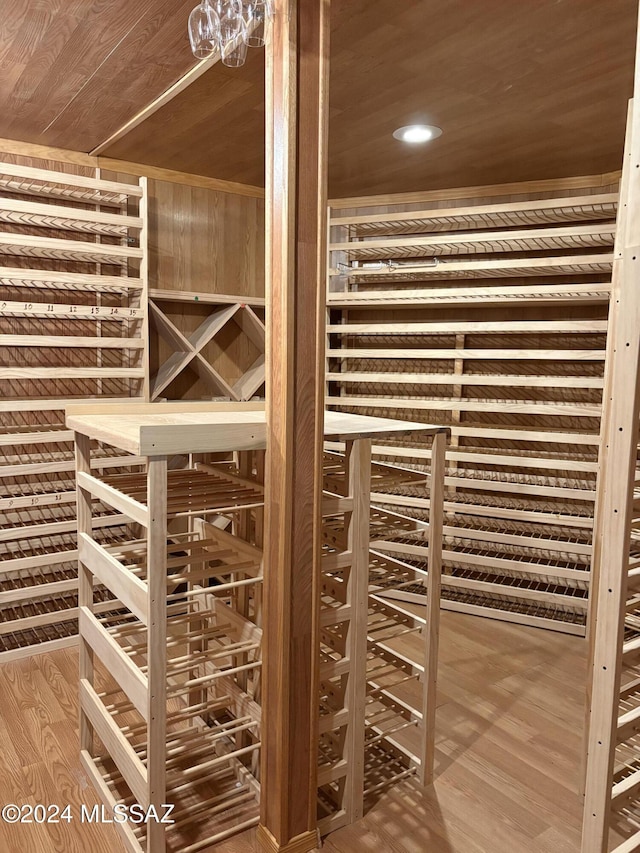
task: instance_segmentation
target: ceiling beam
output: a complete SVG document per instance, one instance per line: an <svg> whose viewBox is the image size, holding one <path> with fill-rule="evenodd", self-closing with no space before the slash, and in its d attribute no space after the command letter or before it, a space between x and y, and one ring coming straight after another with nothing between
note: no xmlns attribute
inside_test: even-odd
<svg viewBox="0 0 640 853"><path fill-rule="evenodd" d="M102 157L95 157L87 153L9 139L0 138L0 154L51 161L93 169L98 168L131 175L190 186L247 197L264 198L265 193L264 188L231 181L172 170L150 165Z"/></svg>
<svg viewBox="0 0 640 853"><path fill-rule="evenodd" d="M84 152L58 148L11 139L0 138L0 154L5 154L53 161L92 168L96 168L98 164L96 158Z"/></svg>
<svg viewBox="0 0 640 853"><path fill-rule="evenodd" d="M164 92L144 107L133 117L91 151L91 155L98 156L163 107L205 73L220 60L220 54L216 53L199 62L188 71Z"/></svg>
<svg viewBox="0 0 640 853"><path fill-rule="evenodd" d="M265 194L264 188L226 180L176 171L155 166L125 161L99 156L96 163L103 169L175 183L243 196L259 198L264 198Z"/></svg>

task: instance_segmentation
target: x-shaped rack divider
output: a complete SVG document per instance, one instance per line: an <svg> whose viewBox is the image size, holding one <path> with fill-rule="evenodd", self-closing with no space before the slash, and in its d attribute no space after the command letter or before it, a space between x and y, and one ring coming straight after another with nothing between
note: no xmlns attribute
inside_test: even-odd
<svg viewBox="0 0 640 853"><path fill-rule="evenodd" d="M178 375L188 367L194 370L206 384L213 387L216 393L236 401L250 399L265 381L265 325L250 306L240 302L213 306L213 310L188 337L183 333L155 302L150 300L149 304L156 328L161 337L174 348L175 352L161 365L153 381L152 400L156 400ZM233 318L243 332L260 351L260 355L247 371L232 385L207 361L202 351Z"/></svg>

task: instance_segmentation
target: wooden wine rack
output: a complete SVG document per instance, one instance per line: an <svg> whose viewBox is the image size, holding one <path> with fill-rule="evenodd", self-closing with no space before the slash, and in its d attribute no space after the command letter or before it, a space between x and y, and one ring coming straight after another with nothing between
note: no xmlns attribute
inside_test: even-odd
<svg viewBox="0 0 640 853"><path fill-rule="evenodd" d="M64 407L68 400L98 398L145 398L148 393L147 325L147 219L145 178L131 185L101 179L98 172L85 176L6 163L0 164L0 408L0 657L4 659L69 644L77 635L77 561L73 435L64 425ZM114 473L139 468L139 461L94 444L94 469ZM103 506L97 509L96 523L103 541L117 543L121 537L123 516Z"/></svg>
<svg viewBox="0 0 640 853"><path fill-rule="evenodd" d="M160 809L164 801L175 805L176 821L172 825L119 826L124 847L130 851L196 851L257 824L259 797L261 622L262 551L256 546L196 514L207 508L215 520L227 510L235 520L236 530L262 514L258 484L222 467L192 472L187 488L180 472L167 472L166 458L150 457L147 473L100 479L90 475L89 440L79 435L79 487L81 514L85 529L81 531L81 733L83 765L107 805L140 803ZM144 535L104 548L92 533L92 497L108 492L113 508L128 509L131 522L147 510ZM98 576L122 605L102 615L96 612L92 576ZM168 528L180 516L191 517L190 532L170 534ZM86 656L95 657L99 686ZM98 735L105 749L97 748L93 733Z"/></svg>
<svg viewBox="0 0 640 853"><path fill-rule="evenodd" d="M370 510L371 483L379 480L378 466L371 466L371 440L346 441L345 452L324 454L324 502L321 613L320 721L318 793L319 829L323 835L359 819L378 794L401 779L416 773L422 785L430 784L433 775L442 548L441 533L446 431L430 432L434 457L430 472L434 510L426 527L426 568L422 573L369 549L376 532L376 512ZM403 586L423 581L421 602L414 610L403 601Z"/></svg>
<svg viewBox="0 0 640 853"><path fill-rule="evenodd" d="M200 850L257 823L260 793L262 592L263 479L267 421L260 403L153 404L136 407L135 416L118 406L70 406L67 421L76 432L80 581L81 748L83 765L107 805L176 803L178 826L116 827L129 853ZM324 476L319 667L318 826L322 834L359 819L366 800L399 779L415 773L427 784L433 769L442 508L434 510L429 531L428 606L410 615L404 603L393 600L396 583L418 575L404 565L401 580L394 562L369 553L371 437L417 429L432 438L434 450L432 501L441 508L447 429L339 414L328 416L324 434L347 441L346 454L326 454ZM92 467L91 439L147 458L147 473L97 475ZM115 543L101 542L96 509L105 504L128 518L127 535ZM237 447L234 461L195 462L195 467L169 470L170 458L194 459L197 454L228 452ZM94 594L97 579L112 593L105 606Z"/></svg>
<svg viewBox="0 0 640 853"><path fill-rule="evenodd" d="M585 634L592 552L592 532L617 204L618 194L599 187L591 193L568 198L516 199L489 205L479 200L429 209L407 209L410 205L342 212L331 218L327 384L330 409L447 424L453 430L446 479L444 534L443 607L578 634ZM428 482L421 474L430 458L430 449L413 440L374 443L374 458L398 469L394 480L391 468L384 487L373 489L372 503L424 521L429 507ZM394 533L394 554L420 568L425 549L421 531Z"/></svg>
<svg viewBox="0 0 640 853"><path fill-rule="evenodd" d="M150 318L167 352L152 379L151 400L185 398L185 387L174 384L190 372L201 381L203 391L210 397L221 397L236 401L246 401L264 391L265 375L265 347L264 298L188 292L155 290L150 293Z"/></svg>

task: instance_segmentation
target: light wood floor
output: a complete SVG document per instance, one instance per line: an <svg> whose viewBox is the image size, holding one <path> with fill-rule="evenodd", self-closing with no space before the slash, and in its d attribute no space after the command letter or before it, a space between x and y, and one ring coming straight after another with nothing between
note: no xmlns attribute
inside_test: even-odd
<svg viewBox="0 0 640 853"><path fill-rule="evenodd" d="M581 803L577 793L582 733L586 643L578 638L456 614L443 612L438 724L437 777L435 785L425 791L408 782L384 796L360 823L334 833L325 843L324 853L575 853L579 850ZM75 651L62 651L0 667L0 803L71 803L78 815L81 802L90 806L98 801L79 764L76 725L77 656ZM118 853L122 848L112 827L82 824L75 820L72 824L0 826L0 850L7 853ZM255 853L251 832L216 847L216 853Z"/></svg>

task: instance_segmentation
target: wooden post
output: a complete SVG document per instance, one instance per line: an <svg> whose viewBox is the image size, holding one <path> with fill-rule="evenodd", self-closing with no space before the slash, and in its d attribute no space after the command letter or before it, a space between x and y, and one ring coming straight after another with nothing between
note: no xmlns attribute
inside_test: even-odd
<svg viewBox="0 0 640 853"><path fill-rule="evenodd" d="M371 439L360 439L346 444L345 461L347 467L349 487L348 494L353 500L353 508L349 525L348 548L352 555L347 597L351 612L348 640L348 655L350 660L347 705L349 716L346 753L349 764L345 796L345 809L350 824L362 817L364 812L364 778L367 671L367 634L369 567L369 543L371 476Z"/></svg>
<svg viewBox="0 0 640 853"><path fill-rule="evenodd" d="M587 615L588 673L585 708L585 722L583 734L583 749L581 757L580 792L583 797L586 792L586 781L594 681L593 674L596 633L595 629L598 607L608 606L608 597L600 601L600 589L603 536L597 533L606 522L602 516L606 510L604 498L605 493L601 485L607 465L606 459L609 449L608 436L610 432L611 402L614 385L613 371L616 359L617 336L615 326L618 319L619 293L621 285L621 263L626 232L627 203L631 156L630 148L633 111L633 100L628 104L622 174L620 184L610 302L604 377L604 384L598 462L596 497L594 508L592 569L591 574Z"/></svg>
<svg viewBox="0 0 640 853"><path fill-rule="evenodd" d="M91 495L77 484L77 510L78 534L84 533L91 536L92 532L92 516ZM93 575L89 568L79 561L78 566L78 608L86 607L93 611L94 600L93 589ZM93 651L90 645L80 635L79 642L79 680L86 680L93 685L94 679L94 662ZM86 436L75 432L75 449L76 475L80 472L91 473L91 462L90 439ZM79 730L80 734L80 749L93 754L93 729L81 705Z"/></svg>
<svg viewBox="0 0 640 853"><path fill-rule="evenodd" d="M148 259L149 249L148 245L149 237L149 215L148 182L147 177L141 177L138 182L143 191L139 204L139 216L142 220L143 224L139 237L139 244L143 251L143 255L140 265L139 274L143 286L140 297L140 307L144 311L142 323L142 339L147 350L149 346L149 266ZM142 396L147 403L151 400L150 379L150 359L147 354L143 361L144 372ZM136 395L140 396L139 388Z"/></svg>
<svg viewBox="0 0 640 853"><path fill-rule="evenodd" d="M627 189L627 215L623 219L626 232L614 264L612 288L612 340L605 403L609 408L604 427L598 485L598 504L594 529L594 571L597 577L595 607L593 615L589 721L582 848L583 853L605 853L608 848L608 831L620 684L624 622L626 606L631 524L638 437L638 419L640 403L640 304L638 282L640 278L640 233L632 215L640 198L640 130L639 111L632 105L630 158L624 164L630 180Z"/></svg>
<svg viewBox="0 0 640 853"><path fill-rule="evenodd" d="M609 833L612 810L612 789L616 747L618 740L618 722L630 556L630 542L636 477L640 397L640 31L640 25L637 30L634 94L628 114L612 277L607 354L593 540L594 548L589 620L590 668L587 698L589 707L581 853L605 853L609 848ZM637 833L618 849L637 850L640 840Z"/></svg>
<svg viewBox="0 0 640 853"><path fill-rule="evenodd" d="M318 684L318 643L323 420L326 241L326 143L329 0L277 0L267 52L266 94L267 184L267 434L265 549L261 824L257 836L262 850L304 853L316 847Z"/></svg>
<svg viewBox="0 0 640 853"><path fill-rule="evenodd" d="M150 804L161 811L161 807L166 801L166 728L167 706L166 692L167 666L167 623L167 457L155 457L148 460L147 487L147 503L149 514L147 539L148 628L147 632L148 686L147 768ZM147 853L164 853L166 846L165 826L158 822L148 821L147 826Z"/></svg>
<svg viewBox="0 0 640 853"><path fill-rule="evenodd" d="M447 434L443 432L433 436L430 476L428 546L428 565L426 623L424 630L425 650L424 682L423 689L421 761L419 779L423 786L431 784L433 780L437 685L442 564L443 516Z"/></svg>

